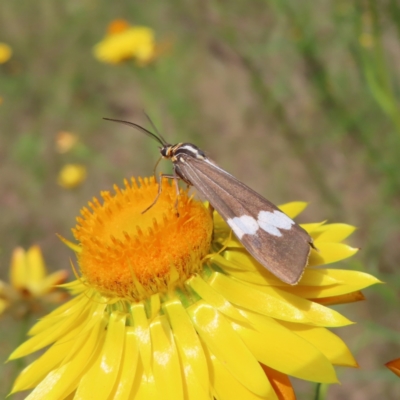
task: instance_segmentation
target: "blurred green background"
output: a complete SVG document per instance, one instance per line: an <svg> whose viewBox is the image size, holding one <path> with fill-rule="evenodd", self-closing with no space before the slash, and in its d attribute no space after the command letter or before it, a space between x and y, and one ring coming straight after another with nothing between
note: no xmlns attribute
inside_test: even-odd
<svg viewBox="0 0 400 400"><path fill-rule="evenodd" d="M358 324L335 331L344 338L360 365L360 369L337 369L341 384L329 387L327 399L400 399L400 380L383 366L389 360L400 357L399 275L400 251L400 6L397 0L373 1L219 1L129 1L111 2L96 0L38 1L0 1L0 41L12 46L13 57L0 67L0 279L7 280L11 252L17 246L41 245L49 270L70 269L69 260L74 255L54 236L57 232L72 240L71 230L81 207L102 190L111 190L114 183L121 185L125 177L151 175L159 153L155 142L126 127L101 120L105 117L125 119L148 126L142 110L148 113L169 142L191 141L209 153L222 167L277 204L302 199L310 203L299 222L326 220L351 223L359 228L348 242L362 251L340 267L361 270L375 275L387 283L364 291L368 301L338 306L338 310ZM171 47L152 64L139 68L132 60L116 65L101 63L93 55L93 46L105 36L108 23L117 18L125 18L129 23L153 28L158 41L172 43ZM5 316L0 322L0 360L4 360L21 339L21 322ZM68 191L57 184L58 171L67 163L80 163L87 167L88 178L78 187ZM56 136L61 130L79 134L79 146L62 155L56 151ZM18 365L14 362L0 367L0 397L5 398ZM293 381L299 399L311 399L314 385ZM168 171L169 165L163 163L161 169Z"/></svg>

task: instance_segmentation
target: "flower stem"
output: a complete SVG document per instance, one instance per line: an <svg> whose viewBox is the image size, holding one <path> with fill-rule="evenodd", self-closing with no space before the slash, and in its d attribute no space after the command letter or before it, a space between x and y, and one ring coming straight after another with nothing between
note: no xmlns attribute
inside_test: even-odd
<svg viewBox="0 0 400 400"><path fill-rule="evenodd" d="M314 400L322 400L326 399L329 385L320 383L317 383L316 387L315 392Z"/></svg>

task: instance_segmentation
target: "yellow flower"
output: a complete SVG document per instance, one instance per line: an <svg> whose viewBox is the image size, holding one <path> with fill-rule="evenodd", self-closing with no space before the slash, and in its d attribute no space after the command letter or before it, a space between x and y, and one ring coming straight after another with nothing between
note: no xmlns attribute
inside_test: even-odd
<svg viewBox="0 0 400 400"><path fill-rule="evenodd" d="M78 135L75 134L67 131L61 131L57 133L55 145L56 145L56 151L59 153L66 153L68 152L75 147L79 140Z"/></svg>
<svg viewBox="0 0 400 400"><path fill-rule="evenodd" d="M387 368L388 368L394 373L398 376L400 377L400 358L393 360L385 364Z"/></svg>
<svg viewBox="0 0 400 400"><path fill-rule="evenodd" d="M139 65L145 65L154 60L156 46L154 34L153 30L147 27L141 26L137 26L131 27L126 21L120 20L116 20L111 23L109 27L107 36L99 43L94 48L94 54L97 59L103 62L114 64L134 58Z"/></svg>
<svg viewBox="0 0 400 400"><path fill-rule="evenodd" d="M41 308L40 302L45 303L58 303L65 299L65 293L54 290L56 285L65 282L68 274L66 270L60 270L51 274L47 275L43 258L39 246L31 246L27 252L20 247L15 249L12 256L10 271L10 285L0 280L0 313L10 306L14 307L12 312L18 316L22 316Z"/></svg>
<svg viewBox="0 0 400 400"><path fill-rule="evenodd" d="M96 58L100 61L112 64L117 64L127 60L134 59L139 66L145 66L152 62L161 55L169 51L172 43L168 40L156 44L154 31L150 28L142 26L131 26L124 20L119 19L111 22L108 28L106 37L94 47L93 51Z"/></svg>
<svg viewBox="0 0 400 400"><path fill-rule="evenodd" d="M10 46L4 43L0 42L0 64L2 64L6 62L11 58L12 54L12 50Z"/></svg>
<svg viewBox="0 0 400 400"><path fill-rule="evenodd" d="M87 175L85 166L77 164L66 164L59 173L57 182L61 186L68 189L73 188L81 184L85 180Z"/></svg>
<svg viewBox="0 0 400 400"><path fill-rule="evenodd" d="M96 199L89 203L91 210L84 208L73 231L79 245L63 240L77 254L80 273L79 280L66 285L76 297L38 322L29 332L30 338L13 352L10 359L22 357L48 346L48 350L20 373L11 392L33 389L27 399L200 399L294 399L294 394L288 376L315 382L332 383L337 382L334 365L357 367L356 362L344 342L328 329L352 324L349 320L325 305L360 299L360 290L378 282L374 277L361 272L315 267L338 261L354 254L357 250L341 243L355 229L345 224L312 223L303 225L313 238L319 251L312 250L309 266L298 286L290 286L280 281L257 263L231 234L227 225L215 212L212 220L209 209L182 190L177 200L175 186L164 183L161 195L156 204L143 214L157 194L158 188L154 178L125 183L123 191L115 186L115 195L103 191L103 205ZM303 210L306 204L297 202L281 206L282 211L293 217Z"/></svg>

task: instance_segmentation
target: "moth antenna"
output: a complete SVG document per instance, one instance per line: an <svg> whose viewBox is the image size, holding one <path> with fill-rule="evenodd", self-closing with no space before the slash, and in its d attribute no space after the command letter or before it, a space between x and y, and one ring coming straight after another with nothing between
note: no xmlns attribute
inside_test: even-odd
<svg viewBox="0 0 400 400"><path fill-rule="evenodd" d="M153 122L148 114L143 110L143 112L146 117L159 138L163 141L163 145L167 145L168 143L161 134L158 130L154 123Z"/></svg>
<svg viewBox="0 0 400 400"><path fill-rule="evenodd" d="M164 138L160 137L141 126L137 124L127 121L115 119L107 118L102 118L105 120L119 123L127 125L134 128L151 137L164 147L167 143Z"/></svg>

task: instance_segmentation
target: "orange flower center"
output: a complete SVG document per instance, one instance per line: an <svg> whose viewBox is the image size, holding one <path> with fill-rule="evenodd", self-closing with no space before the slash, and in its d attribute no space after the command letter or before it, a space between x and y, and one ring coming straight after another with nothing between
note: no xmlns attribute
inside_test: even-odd
<svg viewBox="0 0 400 400"><path fill-rule="evenodd" d="M158 192L158 185L154 178L139 179L140 188L133 178L131 185L125 180L125 190L114 187L116 193L113 197L108 191L101 194L105 202L102 206L96 198L89 204L93 212L85 208L81 211L83 218L78 217L78 224L73 231L76 238L81 244L82 250L78 255L81 272L88 284L95 287L105 295L134 300L140 300L148 297L157 292L165 292L181 284L193 274L200 271L202 267L202 260L209 251L212 234L213 224L210 214L203 204L188 197L187 191L181 191L178 197L174 186L164 180L161 194L153 207L143 213L153 202Z"/></svg>
<svg viewBox="0 0 400 400"><path fill-rule="evenodd" d="M110 34L114 34L122 32L127 30L130 26L128 22L126 20L122 19L115 19L117 20L113 20L108 26L107 29L107 33Z"/></svg>

